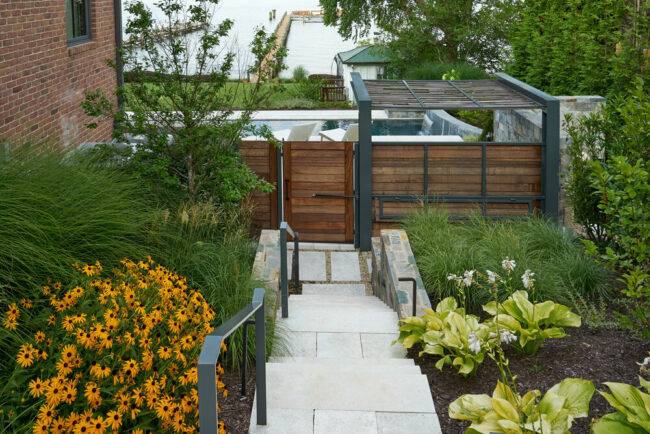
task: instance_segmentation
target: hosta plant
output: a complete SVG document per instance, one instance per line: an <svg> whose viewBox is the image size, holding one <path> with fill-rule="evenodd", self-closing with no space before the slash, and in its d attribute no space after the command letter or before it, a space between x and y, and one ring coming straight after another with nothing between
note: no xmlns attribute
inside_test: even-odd
<svg viewBox="0 0 650 434"><path fill-rule="evenodd" d="M3 403L3 411L11 422L5 428L13 432L29 427L35 432L89 432L120 431L187 432L196 430L198 423L197 359L205 336L211 331L215 313L197 290L189 288L186 279L149 260L138 262L123 260L121 266L110 273L104 273L100 264L78 266L73 279L67 282L51 282L42 287L44 298L38 301L38 309L28 302L10 309L12 329L19 332L27 318L43 326L34 334L25 336L16 354L14 371L8 386L12 391L8 402ZM222 381L217 379L217 388L225 393Z"/></svg>
<svg viewBox="0 0 650 434"><path fill-rule="evenodd" d="M569 433L574 418L587 417L589 409L589 404L595 390L594 385L590 381L577 378L567 378L550 388L543 396L539 390L532 390L521 396L509 386L499 381L491 397L486 394L475 395L469 394L463 395L449 405L449 418L472 422L466 433L486 433L529 434L533 433L558 434Z"/></svg>
<svg viewBox="0 0 650 434"><path fill-rule="evenodd" d="M598 392L618 411L606 415L595 422L592 428L594 434L638 434L650 432L650 382L640 377L640 383L645 392L640 389L624 383L604 383L609 389L609 393L600 391Z"/></svg>
<svg viewBox="0 0 650 434"><path fill-rule="evenodd" d="M552 338L563 338L566 334L563 327L578 327L582 324L580 316L574 313L566 306L549 301L534 303L529 300L528 292L524 290L515 292L504 301L499 303L493 301L483 306L484 310L494 317L491 321L498 321L499 327L509 329L518 336L518 343L521 350L527 354L533 354L538 351L545 339Z"/></svg>
<svg viewBox="0 0 650 434"><path fill-rule="evenodd" d="M435 366L441 371L445 365L450 365L456 368L461 375L473 375L484 360L491 329L486 325L480 323L477 317L465 313L464 309L458 307L457 301L451 296L438 303L435 310L428 309L422 317L415 317L407 318L401 321L399 342L408 349L417 343L422 346L421 354L430 354L440 357Z"/></svg>

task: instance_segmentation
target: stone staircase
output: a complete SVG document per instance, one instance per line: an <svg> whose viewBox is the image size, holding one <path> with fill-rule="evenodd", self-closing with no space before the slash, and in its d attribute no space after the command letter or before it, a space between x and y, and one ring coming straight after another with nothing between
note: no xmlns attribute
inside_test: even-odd
<svg viewBox="0 0 650 434"><path fill-rule="evenodd" d="M268 425L259 427L255 423L255 404L251 418L250 433L285 434L322 434L343 433L366 434L432 434L441 432L427 380L411 359L406 359L404 350L398 345L390 345L397 335L398 315L375 296L365 295L364 283L325 283L303 284L303 294L289 296L289 319L278 318L278 333L283 337L287 348L282 352L275 350L267 365L267 391Z"/></svg>

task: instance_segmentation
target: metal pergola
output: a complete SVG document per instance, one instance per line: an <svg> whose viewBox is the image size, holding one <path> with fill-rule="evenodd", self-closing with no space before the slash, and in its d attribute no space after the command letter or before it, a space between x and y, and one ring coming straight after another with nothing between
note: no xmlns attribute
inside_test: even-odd
<svg viewBox="0 0 650 434"><path fill-rule="evenodd" d="M560 105L558 99L503 73L496 73L496 79L478 80L363 80L358 72L351 73L353 91L358 106L359 137L356 156L357 177L356 182L355 238L360 250L367 251L371 250L372 221L372 109L414 110L489 110L538 109L542 111L542 190L543 194L542 207L544 214L556 220L558 216L559 199L560 131ZM490 143L476 143L485 146ZM483 196L484 201L490 197Z"/></svg>

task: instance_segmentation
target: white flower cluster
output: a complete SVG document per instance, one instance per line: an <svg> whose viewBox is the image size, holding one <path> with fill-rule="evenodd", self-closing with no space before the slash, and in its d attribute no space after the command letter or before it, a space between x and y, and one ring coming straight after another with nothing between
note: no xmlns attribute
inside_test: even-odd
<svg viewBox="0 0 650 434"><path fill-rule="evenodd" d="M509 273L513 271L516 267L516 263L515 260L510 260L510 259L506 257L507 258L502 261L501 265L504 270Z"/></svg>
<svg viewBox="0 0 650 434"><path fill-rule="evenodd" d="M481 344L480 340L474 332L470 332L468 336L468 342L469 350L472 352L476 354L480 353L481 349Z"/></svg>
<svg viewBox="0 0 650 434"><path fill-rule="evenodd" d="M533 271L527 269L522 276L521 279L524 287L529 290L533 287L535 281L532 277L536 274L532 272Z"/></svg>
<svg viewBox="0 0 650 434"><path fill-rule="evenodd" d="M488 278L489 283L494 284L500 277L498 274L490 270L486 270L486 271Z"/></svg>
<svg viewBox="0 0 650 434"><path fill-rule="evenodd" d="M449 274L446 278L450 281L455 281L459 285L463 285L469 288L474 282L474 276L476 272L475 270L469 270L464 272L462 276L460 276L453 274Z"/></svg>

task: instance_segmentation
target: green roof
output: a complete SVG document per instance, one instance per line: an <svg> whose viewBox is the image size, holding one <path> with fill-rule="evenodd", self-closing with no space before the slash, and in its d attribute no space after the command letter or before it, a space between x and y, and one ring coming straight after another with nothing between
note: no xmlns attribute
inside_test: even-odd
<svg viewBox="0 0 650 434"><path fill-rule="evenodd" d="M360 46L348 51L338 53L337 56L343 64L380 64L389 63L390 59L385 55L383 47L372 45L365 46Z"/></svg>

